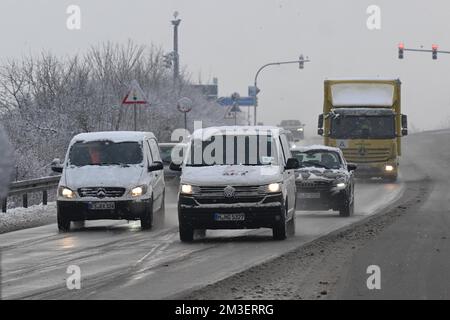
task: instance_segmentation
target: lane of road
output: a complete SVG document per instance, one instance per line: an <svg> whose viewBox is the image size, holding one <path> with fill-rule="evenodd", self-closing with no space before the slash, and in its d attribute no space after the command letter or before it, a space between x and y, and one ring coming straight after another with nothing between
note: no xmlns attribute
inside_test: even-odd
<svg viewBox="0 0 450 320"><path fill-rule="evenodd" d="M206 238L198 240L192 244L184 244L179 241L177 230L176 208L173 194L168 195L171 202L167 207L165 224L147 232L141 232L139 222L120 222L102 221L88 222L85 228L77 229L67 234L59 234L55 225L51 225L8 233L0 235L2 270L2 295L3 299L24 298L74 298L159 299L174 296L186 290L194 289L222 279L247 268L282 254L316 238L360 220L382 209L400 197L403 190L403 184L357 183L355 216L348 218L340 218L336 212L297 212L297 225L296 236L280 242L272 241L270 229L250 230L234 230L208 231ZM66 288L67 268L70 264L81 267L82 279L82 289L70 291Z"/></svg>

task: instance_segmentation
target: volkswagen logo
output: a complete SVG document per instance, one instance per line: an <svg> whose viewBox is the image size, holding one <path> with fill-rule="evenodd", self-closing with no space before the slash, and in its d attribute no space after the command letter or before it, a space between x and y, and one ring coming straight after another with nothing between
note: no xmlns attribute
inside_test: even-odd
<svg viewBox="0 0 450 320"><path fill-rule="evenodd" d="M97 189L97 196L98 198L102 198L106 197L106 190L104 188L101 188Z"/></svg>
<svg viewBox="0 0 450 320"><path fill-rule="evenodd" d="M224 197L227 198L233 198L235 197L235 193L236 189L231 186L228 186L224 188Z"/></svg>

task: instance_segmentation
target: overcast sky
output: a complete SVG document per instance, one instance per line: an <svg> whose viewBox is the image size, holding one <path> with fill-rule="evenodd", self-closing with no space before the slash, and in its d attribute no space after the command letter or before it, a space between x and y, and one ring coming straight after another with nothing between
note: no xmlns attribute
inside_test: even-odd
<svg viewBox="0 0 450 320"><path fill-rule="evenodd" d="M430 54L413 54L406 52L404 61L397 58L397 43L404 40L406 46L430 48L433 43L439 44L441 50L450 50L449 17L450 2L443 0L390 0L342 0L310 1L288 0L107 0L0 0L1 58L19 57L23 54L35 54L44 50L60 55L83 53L91 45L109 40L125 43L129 38L140 44L155 44L166 48L168 52L172 50L172 29L170 21L175 10L180 11L180 50L181 62L196 81L201 77L204 83L216 76L219 80L220 95L229 95L235 91L247 96L247 86L252 84L255 72L264 63L288 59L297 59L301 52L313 60L301 70L295 65L267 68L259 77L260 97L259 120L267 124L277 124L280 120L296 118L308 123L308 132L315 132L317 115L321 112L323 100L323 80L328 77L376 76L387 77L400 77L403 83L403 112L409 115L410 123L421 129L429 129L438 126L450 118L450 55L440 55L437 61L433 61ZM66 9L71 3L81 7L81 30L70 31L66 27ZM369 30L366 25L368 15L365 10L371 5L378 5L381 10L381 30Z"/></svg>

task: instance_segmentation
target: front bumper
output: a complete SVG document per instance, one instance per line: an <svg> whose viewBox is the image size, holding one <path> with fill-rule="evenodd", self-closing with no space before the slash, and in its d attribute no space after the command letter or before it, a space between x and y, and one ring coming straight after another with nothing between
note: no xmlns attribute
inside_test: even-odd
<svg viewBox="0 0 450 320"><path fill-rule="evenodd" d="M203 205L199 205L194 201L193 197L180 195L178 209L178 216L180 224L188 225L195 229L242 229L271 228L280 220L285 212L284 203L282 194L270 197L269 201L260 202L254 203L220 203ZM244 220L240 221L216 221L215 216L217 213L222 214L244 214Z"/></svg>
<svg viewBox="0 0 450 320"><path fill-rule="evenodd" d="M301 210L333 210L338 210L346 200L348 198L347 189L334 191L331 188L327 190L321 190L309 188L307 189L297 188L296 200L296 209ZM319 197L311 197L314 196L319 195Z"/></svg>
<svg viewBox="0 0 450 320"><path fill-rule="evenodd" d="M394 162L381 162L379 163L357 163L357 168L355 172L355 177L361 178L382 177L396 177L398 173L398 164ZM386 170L386 166L392 166L394 170L390 171Z"/></svg>
<svg viewBox="0 0 450 320"><path fill-rule="evenodd" d="M57 200L57 206L58 214L62 215L63 217L72 221L108 219L117 220L123 219L130 220L136 220L140 218L151 204L151 199L147 200L133 201L134 200L111 201L104 201L107 202L114 202L115 208L116 209L96 210L89 209L89 204L93 201L69 201Z"/></svg>

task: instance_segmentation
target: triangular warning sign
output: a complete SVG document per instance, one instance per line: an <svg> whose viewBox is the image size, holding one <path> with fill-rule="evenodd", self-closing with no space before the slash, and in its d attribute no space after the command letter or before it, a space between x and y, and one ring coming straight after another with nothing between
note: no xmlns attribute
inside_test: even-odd
<svg viewBox="0 0 450 320"><path fill-rule="evenodd" d="M128 92L124 98L122 102L122 104L146 104L148 103L144 93L138 82L135 80L133 80L130 85L130 88Z"/></svg>

